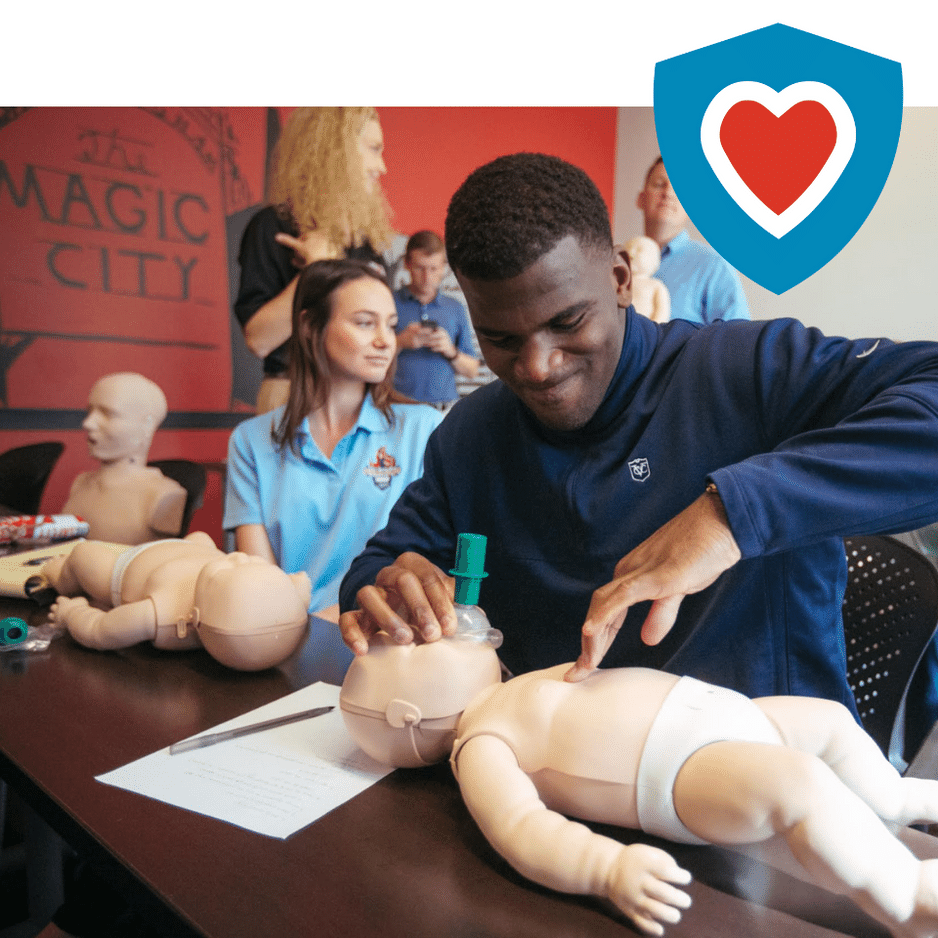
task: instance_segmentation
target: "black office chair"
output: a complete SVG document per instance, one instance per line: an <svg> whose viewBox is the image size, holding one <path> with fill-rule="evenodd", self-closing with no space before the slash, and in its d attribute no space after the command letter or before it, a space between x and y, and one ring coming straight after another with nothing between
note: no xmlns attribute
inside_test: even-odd
<svg viewBox="0 0 938 938"><path fill-rule="evenodd" d="M182 459L167 459L151 461L147 465L157 468L166 476L176 481L186 489L187 495L181 526L178 536L183 537L188 533L193 514L202 506L207 482L207 473L203 466L193 461Z"/></svg>
<svg viewBox="0 0 938 938"><path fill-rule="evenodd" d="M16 514L33 515L38 513L41 499L48 479L64 448L62 442L51 441L16 447L0 454L0 504L6 514L9 510Z"/></svg>
<svg viewBox="0 0 938 938"><path fill-rule="evenodd" d="M905 771L912 755L903 752L905 744L905 714L910 684L925 651L938 629L938 573L925 557L913 549L887 536L871 535L850 537L844 540L848 567L848 579L843 605L848 677L864 727L899 771Z"/></svg>

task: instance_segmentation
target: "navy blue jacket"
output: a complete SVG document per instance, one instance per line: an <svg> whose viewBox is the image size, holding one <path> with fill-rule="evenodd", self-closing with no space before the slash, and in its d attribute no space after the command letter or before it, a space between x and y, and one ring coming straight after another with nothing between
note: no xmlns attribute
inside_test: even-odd
<svg viewBox="0 0 938 938"><path fill-rule="evenodd" d="M593 590L611 580L616 562L699 496L709 480L716 482L743 559L707 589L683 600L676 625L660 646L646 647L638 636L648 605L634 606L602 665L644 665L716 682L752 696L794 694L829 697L854 707L846 679L841 604L846 575L842 535L910 530L938 518L938 344L830 338L793 320L721 322L702 328L680 320L659 326L629 310L620 364L603 402L591 421L578 432L546 430L499 381L460 401L429 440L424 475L404 492L384 529L373 537L342 582L342 609L353 608L357 590L406 549L421 553L444 570L450 570L459 531L487 535L489 577L482 583L480 603L506 638L499 655L515 674L572 660L580 653L580 632Z"/></svg>

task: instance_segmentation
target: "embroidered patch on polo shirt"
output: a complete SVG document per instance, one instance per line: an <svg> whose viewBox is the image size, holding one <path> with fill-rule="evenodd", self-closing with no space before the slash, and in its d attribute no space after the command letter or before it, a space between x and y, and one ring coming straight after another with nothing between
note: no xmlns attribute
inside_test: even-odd
<svg viewBox="0 0 938 938"><path fill-rule="evenodd" d="M388 453L383 445L377 452L374 462L368 464L363 471L366 475L370 476L377 489L384 490L389 486L393 477L399 474L402 470L396 463L396 458Z"/></svg>

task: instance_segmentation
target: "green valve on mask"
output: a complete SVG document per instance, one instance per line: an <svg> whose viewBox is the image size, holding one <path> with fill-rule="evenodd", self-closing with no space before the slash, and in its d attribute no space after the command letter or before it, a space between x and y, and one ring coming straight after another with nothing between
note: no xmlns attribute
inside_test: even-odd
<svg viewBox="0 0 938 938"><path fill-rule="evenodd" d="M458 534L455 568L449 572L456 577L455 602L462 605L474 605L478 604L481 580L488 575L484 570L487 539L484 535L465 533Z"/></svg>

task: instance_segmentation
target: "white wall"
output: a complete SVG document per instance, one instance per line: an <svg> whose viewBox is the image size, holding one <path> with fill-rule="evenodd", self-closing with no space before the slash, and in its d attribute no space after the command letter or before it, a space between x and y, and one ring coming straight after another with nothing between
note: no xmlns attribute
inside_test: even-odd
<svg viewBox="0 0 938 938"><path fill-rule="evenodd" d="M883 192L863 226L841 253L806 281L778 296L741 277L754 319L792 316L829 334L855 337L883 335L898 340L923 339L938 340L938 307L934 272L938 265L938 108L905 108L897 155ZM647 170L658 153L652 108L619 108L613 230L617 243L642 232L642 217L633 203ZM704 240L692 225L691 236Z"/></svg>

